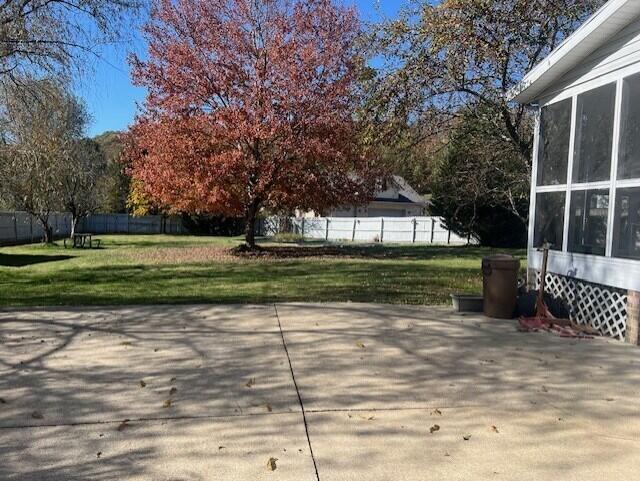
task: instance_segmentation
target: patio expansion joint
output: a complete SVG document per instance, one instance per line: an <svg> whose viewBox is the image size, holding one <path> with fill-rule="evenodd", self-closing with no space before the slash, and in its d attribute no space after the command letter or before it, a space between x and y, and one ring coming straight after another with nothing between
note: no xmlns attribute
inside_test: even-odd
<svg viewBox="0 0 640 481"><path fill-rule="evenodd" d="M278 312L277 306L274 302L273 306L284 349L288 362L290 372L301 410L305 432L310 453L314 467L315 475L317 481L320 481L320 478L314 453L309 432L309 428L304 405L298 384L297 383L292 363L281 322Z"/></svg>
<svg viewBox="0 0 640 481"><path fill-rule="evenodd" d="M206 414L200 415L157 416L137 417L100 420L93 420L69 422L60 422L32 424L20 424L0 426L0 431L16 429L32 429L62 427L74 427L83 426L119 424L125 421L130 424L139 423L174 421L203 420L209 419L215 420L260 417L275 416L283 416L295 414L295 412L289 411L277 411L279 412L259 413L255 413L207 415Z"/></svg>

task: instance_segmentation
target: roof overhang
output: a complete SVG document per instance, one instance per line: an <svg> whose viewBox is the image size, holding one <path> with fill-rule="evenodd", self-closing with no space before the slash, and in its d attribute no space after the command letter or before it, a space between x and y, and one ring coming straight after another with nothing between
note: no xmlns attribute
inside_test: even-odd
<svg viewBox="0 0 640 481"><path fill-rule="evenodd" d="M525 104L533 103L556 82L563 76L581 63L587 57L640 16L640 0L611 0L602 7L581 26L526 75L518 85L509 92L508 96L510 100Z"/></svg>

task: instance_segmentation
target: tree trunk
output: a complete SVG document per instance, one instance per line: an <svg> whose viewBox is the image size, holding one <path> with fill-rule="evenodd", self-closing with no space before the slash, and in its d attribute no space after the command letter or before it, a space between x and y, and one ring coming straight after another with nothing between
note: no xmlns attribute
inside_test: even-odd
<svg viewBox="0 0 640 481"><path fill-rule="evenodd" d="M70 232L70 238L73 239L76 232L78 221L79 223L79 217L75 215L72 215L71 227Z"/></svg>
<svg viewBox="0 0 640 481"><path fill-rule="evenodd" d="M258 200L254 200L249 206L246 211L245 218L245 242L248 248L253 250L256 246L255 237L255 233L257 217L259 211L260 203Z"/></svg>
<svg viewBox="0 0 640 481"><path fill-rule="evenodd" d="M39 220L43 228L43 243L48 244L54 243L53 242L53 232L51 227L48 222L48 219L43 218L39 218Z"/></svg>

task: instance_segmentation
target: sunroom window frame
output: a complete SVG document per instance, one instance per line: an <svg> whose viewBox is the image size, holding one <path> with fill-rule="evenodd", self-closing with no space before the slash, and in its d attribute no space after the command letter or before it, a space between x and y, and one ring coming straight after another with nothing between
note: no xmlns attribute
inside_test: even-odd
<svg viewBox="0 0 640 481"><path fill-rule="evenodd" d="M631 69L625 69L614 75L606 75L599 79L562 91L553 98L540 102L535 119L535 133L533 149L534 162L532 167L531 210L529 228L529 249L536 249L534 242L536 225L535 221L537 209L537 194L556 192L565 192L565 200L563 226L563 246L554 254L569 255L578 258L591 259L595 258L629 262L634 263L640 270L640 260L617 257L613 256L613 240L616 210L616 197L618 189L635 187L640 189L640 177L633 179L618 179L618 168L621 136L624 82L629 77L640 74L640 64ZM578 96L609 84L615 84L615 91L610 173L610 180L581 183L573 183L577 119ZM541 117L542 109L571 98L571 120L568 157L567 162L567 180L565 184L547 185L537 185L539 161L539 146L541 130ZM572 191L609 190L609 206L607 216L605 255L587 254L570 251L570 229Z"/></svg>

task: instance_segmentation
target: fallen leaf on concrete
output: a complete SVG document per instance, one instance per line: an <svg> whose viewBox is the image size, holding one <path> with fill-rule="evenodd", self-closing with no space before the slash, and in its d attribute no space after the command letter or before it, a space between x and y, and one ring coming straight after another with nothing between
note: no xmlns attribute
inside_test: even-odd
<svg viewBox="0 0 640 481"><path fill-rule="evenodd" d="M255 378L250 378L246 384L246 387L251 388L255 385L256 381Z"/></svg>
<svg viewBox="0 0 640 481"><path fill-rule="evenodd" d="M141 388L145 388L147 384L146 383L144 380L140 380L140 386Z"/></svg>
<svg viewBox="0 0 640 481"><path fill-rule="evenodd" d="M366 346L360 341L359 341L356 343L357 347L358 347L362 349L365 349Z"/></svg>
<svg viewBox="0 0 640 481"><path fill-rule="evenodd" d="M164 401L163 406L164 408L168 408L171 407L172 403L172 400L170 399L168 399Z"/></svg>
<svg viewBox="0 0 640 481"><path fill-rule="evenodd" d="M176 377L172 377L170 380L170 383L172 383L176 381L177 379Z"/></svg>
<svg viewBox="0 0 640 481"><path fill-rule="evenodd" d="M436 424L435 424L431 427L430 428L430 433L432 434L440 430L440 426Z"/></svg>
<svg viewBox="0 0 640 481"><path fill-rule="evenodd" d="M616 400L613 398L607 398L606 401L608 402L612 402Z"/></svg>
<svg viewBox="0 0 640 481"><path fill-rule="evenodd" d="M102 452L98 452L97 454L97 458L100 458L102 454Z"/></svg>
<svg viewBox="0 0 640 481"><path fill-rule="evenodd" d="M132 344L131 342L127 341L123 341L122 343L121 341L121 345L126 346L131 346Z"/></svg>
<svg viewBox="0 0 640 481"><path fill-rule="evenodd" d="M275 471L277 468L277 467L276 463L278 459L276 458L270 458L267 463L267 469L271 471Z"/></svg>
<svg viewBox="0 0 640 481"><path fill-rule="evenodd" d="M464 435L463 438L466 441L470 440L471 436L470 434L466 434L468 435Z"/></svg>
<svg viewBox="0 0 640 481"><path fill-rule="evenodd" d="M435 415L442 416L442 414L441 410L440 410L436 408L437 409L434 409L431 413L431 415Z"/></svg>
<svg viewBox="0 0 640 481"><path fill-rule="evenodd" d="M546 393L548 392L548 388L547 387L543 385L541 389L542 389L542 391Z"/></svg>
<svg viewBox="0 0 640 481"><path fill-rule="evenodd" d="M272 412L273 410L272 406L271 405L267 403L265 406L265 408L266 408L268 412Z"/></svg>
<svg viewBox="0 0 640 481"><path fill-rule="evenodd" d="M117 430L117 431L121 432L125 430L129 427L129 419L125 419L118 425Z"/></svg>
<svg viewBox="0 0 640 481"><path fill-rule="evenodd" d="M44 416L41 412L37 411L34 411L31 416L35 419L43 419L44 417Z"/></svg>
<svg viewBox="0 0 640 481"><path fill-rule="evenodd" d="M224 446L220 446L219 445L218 450L222 450L227 448Z"/></svg>
<svg viewBox="0 0 640 481"><path fill-rule="evenodd" d="M177 389L176 387L172 387L169 392L169 394L170 396L176 394L178 390Z"/></svg>
<svg viewBox="0 0 640 481"><path fill-rule="evenodd" d="M491 430L496 433L500 433L499 432L498 428L494 425L495 426L491 426Z"/></svg>
<svg viewBox="0 0 640 481"><path fill-rule="evenodd" d="M450 454L447 452L445 452L444 456L446 457L450 457Z"/></svg>
<svg viewBox="0 0 640 481"><path fill-rule="evenodd" d="M375 416L373 415L366 417L368 416L360 415L361 414L357 415L362 419L364 420L371 421L375 419Z"/></svg>
<svg viewBox="0 0 640 481"><path fill-rule="evenodd" d="M7 402L4 398L0 398L0 404L6 404Z"/></svg>

